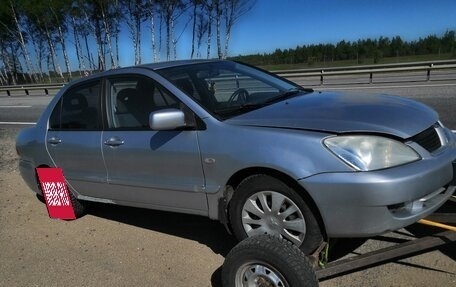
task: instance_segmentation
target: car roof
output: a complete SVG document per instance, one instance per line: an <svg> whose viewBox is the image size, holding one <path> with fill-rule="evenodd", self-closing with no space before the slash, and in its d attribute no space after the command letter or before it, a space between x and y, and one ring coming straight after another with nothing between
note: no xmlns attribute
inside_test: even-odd
<svg viewBox="0 0 456 287"><path fill-rule="evenodd" d="M223 62L222 60L214 59L200 59L196 60L181 60L162 62L146 64L135 66L136 67L140 67L147 68L152 70L156 70L173 67L180 66L198 64L202 63L219 62Z"/></svg>
<svg viewBox="0 0 456 287"><path fill-rule="evenodd" d="M226 60L212 59L200 59L196 60L181 60L161 62L145 64L133 66L129 66L125 67L108 70L96 73L87 77L83 77L78 79L73 80L66 84L68 87L82 83L83 83L89 80L100 78L106 76L112 75L114 73L122 72L122 70L127 70L133 68L142 68L152 70L157 70L174 67L190 65L205 63L216 63L227 62Z"/></svg>

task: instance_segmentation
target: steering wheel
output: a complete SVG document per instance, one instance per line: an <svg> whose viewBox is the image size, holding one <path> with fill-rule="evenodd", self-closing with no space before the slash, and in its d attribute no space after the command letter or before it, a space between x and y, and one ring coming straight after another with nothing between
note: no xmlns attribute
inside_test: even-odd
<svg viewBox="0 0 456 287"><path fill-rule="evenodd" d="M237 104L241 105L247 102L247 100L249 96L249 94L247 90L243 88L240 88L233 92L228 101L228 106L233 106L233 104Z"/></svg>

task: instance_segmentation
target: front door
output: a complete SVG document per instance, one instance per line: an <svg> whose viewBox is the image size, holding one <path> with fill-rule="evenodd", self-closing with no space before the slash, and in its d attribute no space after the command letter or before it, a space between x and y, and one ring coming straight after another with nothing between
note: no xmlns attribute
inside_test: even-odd
<svg viewBox="0 0 456 287"><path fill-rule="evenodd" d="M182 108L181 104L157 83L148 77L138 75L125 77L110 78L107 85L108 105L108 120L109 128L104 131L102 137L102 150L108 174L109 196L114 200L123 201L124 204L200 214L207 214L207 200L203 189L204 180L196 130L153 131L149 128L148 119L151 111L167 108Z"/></svg>

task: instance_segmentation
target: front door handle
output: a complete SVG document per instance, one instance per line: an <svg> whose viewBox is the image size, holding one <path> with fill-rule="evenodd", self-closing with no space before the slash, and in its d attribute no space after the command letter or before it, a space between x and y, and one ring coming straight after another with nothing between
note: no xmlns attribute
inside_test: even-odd
<svg viewBox="0 0 456 287"><path fill-rule="evenodd" d="M62 140L56 137L52 137L48 139L48 143L49 143L53 145L54 145L58 144L62 142Z"/></svg>
<svg viewBox="0 0 456 287"><path fill-rule="evenodd" d="M124 144L124 140L121 139L117 137L112 137L110 138L104 142L104 144L110 146L114 147L119 146Z"/></svg>

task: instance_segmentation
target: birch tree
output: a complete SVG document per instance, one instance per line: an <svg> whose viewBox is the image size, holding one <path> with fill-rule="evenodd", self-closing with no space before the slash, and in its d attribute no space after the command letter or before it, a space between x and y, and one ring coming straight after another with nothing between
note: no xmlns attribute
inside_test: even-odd
<svg viewBox="0 0 456 287"><path fill-rule="evenodd" d="M206 40L207 46L207 59L211 58L210 57L211 50L212 32L213 10L214 12L214 1L212 0L204 0L204 3L203 1L205 11L208 18L207 27L207 42Z"/></svg>
<svg viewBox="0 0 456 287"><path fill-rule="evenodd" d="M92 70L97 69L101 71L105 70L104 43L103 45L101 22L99 9L96 1L88 1L78 0L77 3L78 9L81 11L83 20L85 24L84 29L85 30L84 37L85 44L87 52L87 56L89 60L92 64ZM88 40L88 35L92 35L94 38L96 43L97 59L97 67L95 67L95 63L89 47Z"/></svg>
<svg viewBox="0 0 456 287"><path fill-rule="evenodd" d="M191 50L191 54L190 58L192 59L194 58L195 50L195 42L197 38L197 24L199 20L199 15L201 14L200 10L202 9L203 0L191 0L192 10L192 22L193 20L192 29L192 37Z"/></svg>
<svg viewBox="0 0 456 287"><path fill-rule="evenodd" d="M198 21L196 29L197 54L196 55L197 58L201 58L201 54L200 49L201 48L203 39L208 30L208 19L205 15L204 13L200 13L197 15Z"/></svg>
<svg viewBox="0 0 456 287"><path fill-rule="evenodd" d="M16 63L17 61L17 55L13 52L17 50L13 48L14 42L10 41L7 43L2 36L2 41L0 41L0 58L3 63L2 73L4 80L6 84L11 84L16 85L18 81L17 76L18 71Z"/></svg>
<svg viewBox="0 0 456 287"><path fill-rule="evenodd" d="M173 44L173 50L176 51L176 41L174 38L175 22L183 12L185 9L185 4L180 0L163 0L159 2L160 7L160 11L163 16L165 22L166 30L166 59L169 61L171 58L171 40ZM176 58L176 53L174 53L174 57Z"/></svg>
<svg viewBox="0 0 456 287"><path fill-rule="evenodd" d="M43 73L44 69L43 68L44 55L46 54L46 41L41 32L26 15L25 19L25 23L24 27L30 42L33 48L35 56L35 63L38 70L38 77L40 82L43 82L44 78Z"/></svg>
<svg viewBox="0 0 456 287"><path fill-rule="evenodd" d="M221 40L221 21L223 9L223 5L222 0L213 0L213 4L215 12L216 26L216 34L217 52L218 58L221 59L223 58L222 50L221 45L222 47Z"/></svg>
<svg viewBox="0 0 456 287"><path fill-rule="evenodd" d="M142 23L146 20L147 15L147 2L142 0L122 0L121 3L122 3L121 7L127 11L124 16L125 22L129 30L131 39L133 44L135 60L135 65L141 64L142 61L141 56L141 27Z"/></svg>
<svg viewBox="0 0 456 287"><path fill-rule="evenodd" d="M228 55L229 44L231 36L231 32L232 28L239 18L251 10L255 4L257 0L224 0L224 6L225 28L225 42L224 57L225 59Z"/></svg>
<svg viewBox="0 0 456 287"><path fill-rule="evenodd" d="M29 73L30 79L32 79L32 77L35 81L37 81L34 68L28 50L27 50L25 38L20 24L20 18L19 20L20 15L18 12L18 5L17 1L9 0L9 4L11 15L14 21L15 27L15 36L19 44L21 51L22 54Z"/></svg>
<svg viewBox="0 0 456 287"><path fill-rule="evenodd" d="M106 43L108 47L110 58L111 63L111 67L116 68L118 67L114 57L112 46L111 33L117 28L112 24L115 24L115 16L116 16L113 2L109 0L97 0L102 18L103 25L104 29L104 34L106 38Z"/></svg>
<svg viewBox="0 0 456 287"><path fill-rule="evenodd" d="M157 8L156 1L154 0L147 0L148 5L146 6L147 10L147 15L149 19L150 23L151 42L152 52L152 58L153 62L157 62L159 58L157 56L157 51L155 35L155 17Z"/></svg>
<svg viewBox="0 0 456 287"><path fill-rule="evenodd" d="M114 23L112 33L113 31L113 35L115 38L115 51L117 67L121 66L120 65L119 52L119 44L120 24L122 16L122 8L120 2L116 0L114 6Z"/></svg>
<svg viewBox="0 0 456 287"><path fill-rule="evenodd" d="M78 65L79 75L82 76L83 72L87 70L84 57L83 55L83 51L80 38L81 35L80 30L81 25L79 20L81 16L78 10L73 7L72 7L70 11L69 16L71 19L71 27L73 32L74 44L76 55L78 61Z"/></svg>
<svg viewBox="0 0 456 287"><path fill-rule="evenodd" d="M64 37L63 32L59 36L58 27L58 23L55 19L54 15L51 10L49 1L24 1L22 3L23 14L27 19L28 31L36 31L36 38L38 42L39 50L36 50L38 60L37 62L39 67L44 59L44 55L47 54L47 68L49 72L54 71L64 81L64 77L58 61L57 50L54 43L61 43L61 38ZM67 55L67 62L68 64L67 69L69 69L69 61Z"/></svg>
<svg viewBox="0 0 456 287"><path fill-rule="evenodd" d="M13 52L18 50L10 47L15 44L14 29L14 21L8 6L0 5L0 58L3 64L2 73L4 80L7 84L11 84L16 85L17 83L16 73L15 69L12 64L13 62L11 58L17 56Z"/></svg>
<svg viewBox="0 0 456 287"><path fill-rule="evenodd" d="M213 52L219 58L227 58L232 30L238 19L253 7L255 0L4 0L5 4L0 6L0 83L19 81L23 65L27 77L33 81L43 81L46 65L49 77L54 73L63 80L64 78L60 64L65 65L68 77L72 78L72 65L76 64L80 74L87 69L102 70L119 67L119 37L121 28L126 28L132 41L135 65L143 63L142 52L145 46L152 48L152 62L159 62L162 49L162 32L164 36L163 49L167 60L177 59L178 43L184 33L190 36L189 47L190 58L201 58L202 45L207 44L206 57L210 58ZM145 45L141 41L145 21L150 29L151 42ZM73 61L70 57L70 50L74 50L76 55ZM181 22L184 14L186 23Z"/></svg>
<svg viewBox="0 0 456 287"><path fill-rule="evenodd" d="M104 70L107 68L105 56L107 52L109 56L109 63L111 68L116 68L118 64L114 55L114 51L112 47L112 35L115 34L118 28L119 22L115 21L116 13L115 1L105 0L91 0L87 1L81 0L76 0L78 9L80 9L87 24L87 29L94 38L97 46L98 64L98 70ZM89 59L94 58L89 51ZM89 50L89 45L87 44L85 49ZM85 42L88 43L87 37L85 37Z"/></svg>
<svg viewBox="0 0 456 287"><path fill-rule="evenodd" d="M72 78L72 74L68 55L66 45L66 40L67 22L67 18L69 14L70 4L71 6L71 0L60 0L56 1L49 0L49 7L51 14L52 14L58 37L61 46L67 73L70 80Z"/></svg>

